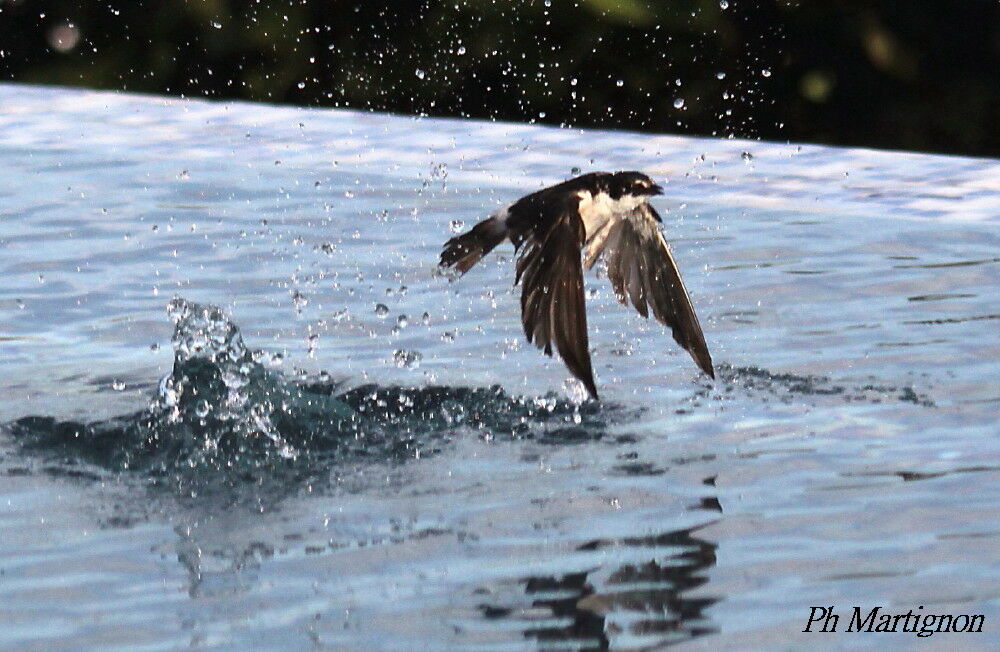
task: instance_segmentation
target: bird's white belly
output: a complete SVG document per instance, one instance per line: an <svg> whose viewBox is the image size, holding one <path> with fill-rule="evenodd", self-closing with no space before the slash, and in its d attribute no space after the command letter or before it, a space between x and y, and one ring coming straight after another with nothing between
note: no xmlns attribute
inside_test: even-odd
<svg viewBox="0 0 1000 652"><path fill-rule="evenodd" d="M612 220L619 219L636 208L641 203L645 201L644 197L626 195L617 200L613 199L606 193L593 194L587 191L580 191L579 213L586 229L586 236L588 240L603 229Z"/></svg>

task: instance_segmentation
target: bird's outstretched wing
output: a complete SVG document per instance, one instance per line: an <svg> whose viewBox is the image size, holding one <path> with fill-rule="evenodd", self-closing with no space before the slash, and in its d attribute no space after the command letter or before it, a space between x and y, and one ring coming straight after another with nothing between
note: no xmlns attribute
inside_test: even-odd
<svg viewBox="0 0 1000 652"><path fill-rule="evenodd" d="M657 321L671 328L673 337L681 347L688 351L702 371L714 379L714 370L701 327L669 247L658 226L660 219L651 205L642 202L636 209L608 223L600 232L592 234L585 255L588 270L602 253L607 266L607 273L619 301L624 304L630 301L643 317L649 317L650 311Z"/></svg>
<svg viewBox="0 0 1000 652"><path fill-rule="evenodd" d="M516 281L522 284L521 306L523 327L529 342L533 342L548 355L552 356L553 344L570 372L583 383L590 394L597 399L597 394L590 358L580 251L585 237L585 228L575 208L566 207L554 220L545 225L545 230L536 229L525 240L516 263Z"/></svg>

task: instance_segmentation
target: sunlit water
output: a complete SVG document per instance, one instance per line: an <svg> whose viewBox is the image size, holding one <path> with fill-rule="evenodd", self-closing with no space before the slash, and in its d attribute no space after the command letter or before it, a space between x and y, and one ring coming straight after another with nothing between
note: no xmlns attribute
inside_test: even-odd
<svg viewBox="0 0 1000 652"><path fill-rule="evenodd" d="M381 116L0 86L0 502L0 647L74 648L91 646L353 648L639 648L674 643L710 649L820 643L802 630L811 605L863 605L986 614L992 630L960 644L995 647L1000 585L999 337L1000 165L997 161ZM718 382L708 383L665 331L618 306L605 279L587 279L593 354L603 403L580 403L563 367L522 342L508 249L454 283L434 275L438 247L452 233L529 190L577 171L639 168L668 181L659 208L718 365ZM888 634L878 644L910 648L914 634ZM857 634L840 634L822 644L863 645Z"/></svg>

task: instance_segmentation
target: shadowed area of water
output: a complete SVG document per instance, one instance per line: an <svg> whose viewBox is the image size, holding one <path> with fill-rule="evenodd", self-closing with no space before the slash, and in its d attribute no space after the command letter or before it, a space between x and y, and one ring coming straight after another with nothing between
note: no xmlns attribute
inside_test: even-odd
<svg viewBox="0 0 1000 652"><path fill-rule="evenodd" d="M217 306L196 304L175 297L166 308L176 325L171 341L175 356L170 373L163 377L145 410L94 422L61 421L51 416L26 416L1 426L25 451L57 463L48 472L63 467L68 476L98 478L75 469L89 464L111 472L129 472L195 497L227 487L234 502L251 498L259 503L287 496L306 480L323 487L316 479L331 468L368 460L392 462L436 453L455 431L484 432L491 438L536 439L554 444L569 444L576 440L600 439L620 408L568 402L553 395L535 399L511 398L500 388L403 387L368 384L344 390L329 378L288 381L279 369L268 369L266 353L246 347L238 327Z"/></svg>
<svg viewBox="0 0 1000 652"><path fill-rule="evenodd" d="M686 649L805 647L818 643L802 630L811 605L878 605L997 616L1000 521L996 305L1000 162L985 160L392 117L357 113L176 101L0 85L0 423L0 648L177 647L383 649L642 649L677 644ZM715 383L701 376L662 328L622 309L601 276L586 278L592 353L602 402L584 401L562 366L523 342L509 246L454 283L434 272L440 243L503 203L576 169L643 169L667 184L656 203L717 363ZM995 629L975 639L931 638L939 644L996 646ZM913 634L879 637L878 645L909 649ZM860 639L830 638L821 644L857 646Z"/></svg>

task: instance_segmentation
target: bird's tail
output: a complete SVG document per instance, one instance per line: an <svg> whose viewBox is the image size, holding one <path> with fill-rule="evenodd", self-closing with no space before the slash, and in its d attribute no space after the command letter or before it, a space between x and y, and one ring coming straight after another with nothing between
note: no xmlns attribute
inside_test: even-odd
<svg viewBox="0 0 1000 652"><path fill-rule="evenodd" d="M492 216L478 224L470 230L447 241L441 254L439 265L443 268L452 268L463 274L473 267L484 256L502 242L508 235L506 226L503 219L498 216Z"/></svg>

